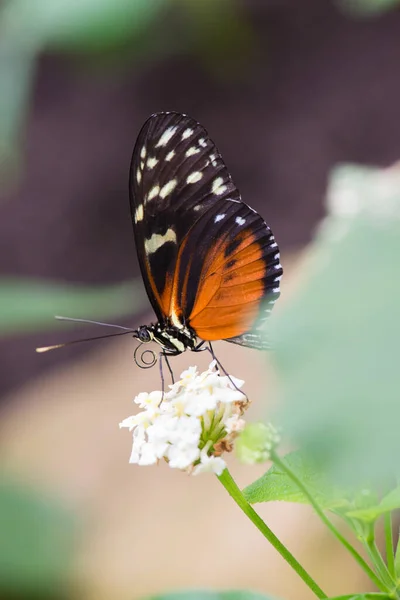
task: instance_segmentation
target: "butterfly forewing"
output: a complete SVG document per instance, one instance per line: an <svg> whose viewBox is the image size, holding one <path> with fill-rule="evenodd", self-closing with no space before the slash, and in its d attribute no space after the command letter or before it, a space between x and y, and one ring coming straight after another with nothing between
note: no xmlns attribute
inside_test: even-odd
<svg viewBox="0 0 400 600"><path fill-rule="evenodd" d="M149 298L160 322L178 327L189 327L202 339L209 340L229 338L232 342L262 348L261 336L251 329L259 315L263 299L268 298L272 304L279 295L279 280L282 273L277 246L269 228L258 214L241 201L239 193L215 145L201 125L189 117L178 113L162 113L151 116L141 130L132 157L130 176L131 209L138 255L144 281Z"/></svg>

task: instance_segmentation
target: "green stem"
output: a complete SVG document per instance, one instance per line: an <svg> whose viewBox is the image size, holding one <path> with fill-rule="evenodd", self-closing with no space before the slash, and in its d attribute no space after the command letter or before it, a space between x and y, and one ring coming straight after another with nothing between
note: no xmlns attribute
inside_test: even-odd
<svg viewBox="0 0 400 600"><path fill-rule="evenodd" d="M394 579L396 577L395 570L395 562L394 551L393 538L392 519L391 512L389 512L384 514L384 529L385 537L386 555L386 559L387 565L389 572Z"/></svg>
<svg viewBox="0 0 400 600"><path fill-rule="evenodd" d="M301 578L304 582L314 593L320 599L326 599L327 596L294 557L289 551L280 541L247 501L238 487L227 468L217 477L233 499L237 504L264 536Z"/></svg>
<svg viewBox="0 0 400 600"><path fill-rule="evenodd" d="M368 553L378 572L388 591L393 598L398 598L396 591L396 582L390 573L376 545L374 538L365 540L365 546Z"/></svg>
<svg viewBox="0 0 400 600"><path fill-rule="evenodd" d="M387 587L381 581L362 557L357 551L337 529L325 514L306 486L288 466L285 462L282 461L276 453L272 450L271 455L271 459L274 463L278 467L289 476L308 500L322 521L331 532L348 551L378 588L379 589L384 592L388 591Z"/></svg>
<svg viewBox="0 0 400 600"><path fill-rule="evenodd" d="M400 530L399 528L397 544L395 555L394 567L395 569L396 577L400 577Z"/></svg>

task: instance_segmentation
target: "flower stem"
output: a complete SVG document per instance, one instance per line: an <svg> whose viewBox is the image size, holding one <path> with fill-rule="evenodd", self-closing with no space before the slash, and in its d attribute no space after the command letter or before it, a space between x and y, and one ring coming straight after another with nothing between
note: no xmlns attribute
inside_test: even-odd
<svg viewBox="0 0 400 600"><path fill-rule="evenodd" d="M394 566L396 577L400 579L400 529L399 529L397 542L395 554Z"/></svg>
<svg viewBox="0 0 400 600"><path fill-rule="evenodd" d="M386 554L386 559L388 570L392 577L396 578L393 540L392 517L390 512L384 514L384 530L385 534Z"/></svg>
<svg viewBox="0 0 400 600"><path fill-rule="evenodd" d="M387 591L390 593L391 597L398 598L396 590L396 582L389 571L376 545L375 538L365 540L365 547L381 578L387 587Z"/></svg>
<svg viewBox="0 0 400 600"><path fill-rule="evenodd" d="M235 482L227 468L226 467L222 474L217 477L233 499L246 515L261 532L264 536L301 578L304 582L314 593L320 599L324 599L328 597L288 550L280 541L247 501L239 488Z"/></svg>
<svg viewBox="0 0 400 600"><path fill-rule="evenodd" d="M299 479L292 469L283 461L279 457L273 450L271 453L271 461L289 476L308 500L322 521L331 532L348 551L378 588L382 591L386 592L389 590L381 581L362 557L357 551L336 528L326 515L304 483Z"/></svg>

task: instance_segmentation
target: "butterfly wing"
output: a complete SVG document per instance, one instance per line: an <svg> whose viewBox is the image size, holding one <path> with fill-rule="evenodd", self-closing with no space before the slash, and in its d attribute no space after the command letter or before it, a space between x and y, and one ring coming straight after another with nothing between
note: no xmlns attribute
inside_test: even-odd
<svg viewBox="0 0 400 600"><path fill-rule="evenodd" d="M178 113L161 113L151 116L141 130L133 154L130 173L130 197L136 244L141 270L148 295L159 321L172 324L179 328L190 326L200 338L207 340L223 339L244 345L262 346L259 335L250 331L259 313L262 300L275 301L279 294L279 280L282 273L277 245L269 228L258 214L242 202L238 191L215 145L201 125L189 117Z"/></svg>
<svg viewBox="0 0 400 600"><path fill-rule="evenodd" d="M160 322L170 317L170 305L172 289L172 279L179 245L192 226L216 199L230 197L239 199L239 195L214 143L210 139L205 129L198 123L186 115L171 112L154 114L147 120L139 134L133 153L130 171L130 202L137 252L143 278L150 301ZM220 184L217 197L211 190L216 178Z"/></svg>
<svg viewBox="0 0 400 600"><path fill-rule="evenodd" d="M271 231L259 215L243 203L227 199L215 203L193 226L188 234L181 242L177 256L172 292L171 311L176 321L187 324L201 339L210 340L226 339L231 342L258 348L266 347L259 331L252 330L260 315L260 310L266 316L279 296L279 283L282 273L278 248ZM267 308L263 306L265 301L269 302Z"/></svg>

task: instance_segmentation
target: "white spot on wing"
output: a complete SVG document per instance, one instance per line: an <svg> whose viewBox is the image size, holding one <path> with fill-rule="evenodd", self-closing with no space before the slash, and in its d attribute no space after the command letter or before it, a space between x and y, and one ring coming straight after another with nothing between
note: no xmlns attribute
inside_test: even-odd
<svg viewBox="0 0 400 600"><path fill-rule="evenodd" d="M146 148L147 147L143 146L140 153L140 157L143 159L145 158L146 154Z"/></svg>
<svg viewBox="0 0 400 600"><path fill-rule="evenodd" d="M215 154L211 154L210 157L211 163L213 167L217 166L217 158Z"/></svg>
<svg viewBox="0 0 400 600"><path fill-rule="evenodd" d="M196 154L200 152L200 149L195 147L196 146L191 146L186 152L186 156L189 157Z"/></svg>
<svg viewBox="0 0 400 600"><path fill-rule="evenodd" d="M204 148L205 147L207 146L207 143L204 138L200 138L199 141L199 145Z"/></svg>
<svg viewBox="0 0 400 600"><path fill-rule="evenodd" d="M156 147L165 146L167 145L169 141L175 133L177 129L176 125L175 127L170 127L165 130L161 136L156 146Z"/></svg>
<svg viewBox="0 0 400 600"><path fill-rule="evenodd" d="M182 136L182 140L186 139L192 135L193 133L193 129L189 128L188 128L183 132Z"/></svg>
<svg viewBox="0 0 400 600"><path fill-rule="evenodd" d="M177 179L172 179L164 185L161 189L159 193L160 197L164 199L165 197L171 193L175 188L177 184Z"/></svg>
<svg viewBox="0 0 400 600"><path fill-rule="evenodd" d="M187 177L186 181L188 184L192 184L197 182L201 180L203 176L201 172L197 171L196 171L192 173Z"/></svg>
<svg viewBox="0 0 400 600"><path fill-rule="evenodd" d="M142 175L142 174L139 168L138 167L136 174L137 183L139 184L141 183Z"/></svg>
<svg viewBox="0 0 400 600"><path fill-rule="evenodd" d="M220 221L224 218L225 218L226 214L220 214L215 217L214 222L216 223Z"/></svg>
<svg viewBox="0 0 400 600"><path fill-rule="evenodd" d="M274 281L278 282L282 279L282 275L275 277L273 281L276 282Z"/></svg>
<svg viewBox="0 0 400 600"><path fill-rule="evenodd" d="M156 252L164 243L171 242L176 243L176 234L174 230L170 227L164 235L157 234L153 234L150 239L145 239L145 250L147 254L151 254Z"/></svg>
<svg viewBox="0 0 400 600"><path fill-rule="evenodd" d="M219 177L213 181L211 192L217 195L221 195L226 191L227 187L223 182L223 177Z"/></svg>
<svg viewBox="0 0 400 600"><path fill-rule="evenodd" d="M277 247L277 243L275 242L273 242L270 246L270 248L274 248Z"/></svg>
<svg viewBox="0 0 400 600"><path fill-rule="evenodd" d="M147 166L149 169L153 169L156 165L158 163L158 159L157 159L153 157L149 157L147 160Z"/></svg>
<svg viewBox="0 0 400 600"><path fill-rule="evenodd" d="M244 218L240 217L236 217L235 221L239 226L244 225L246 221L245 220Z"/></svg>
<svg viewBox="0 0 400 600"><path fill-rule="evenodd" d="M144 216L144 211L143 204L139 204L141 205L138 205L135 211L135 215L134 217L135 223L139 223L138 222L143 220Z"/></svg>
<svg viewBox="0 0 400 600"><path fill-rule="evenodd" d="M203 205L198 205L194 206L193 210L196 211L197 211L201 210L202 206Z"/></svg>
<svg viewBox="0 0 400 600"><path fill-rule="evenodd" d="M147 200L151 200L157 196L158 196L160 191L160 187L157 185L155 185L149 192L147 198Z"/></svg>
<svg viewBox="0 0 400 600"><path fill-rule="evenodd" d="M175 155L175 151L173 150L171 150L166 156L165 160L167 161L171 161L172 159Z"/></svg>

